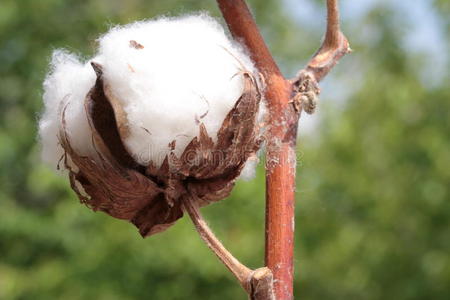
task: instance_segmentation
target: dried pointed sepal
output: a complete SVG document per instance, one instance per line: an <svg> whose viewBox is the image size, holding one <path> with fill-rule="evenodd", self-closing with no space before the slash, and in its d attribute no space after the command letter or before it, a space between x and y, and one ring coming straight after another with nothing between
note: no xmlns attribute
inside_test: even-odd
<svg viewBox="0 0 450 300"><path fill-rule="evenodd" d="M79 197L80 201L95 211L100 210L116 218L127 220L131 221L139 227L141 234L148 235L164 230L182 216L181 208L170 207L164 199L162 189L154 182L136 170L123 168L112 158L107 159L100 151L97 159L78 155L71 145L65 129L64 110L62 116L62 125L59 138L66 155L79 170L74 171L67 163L66 168L68 169L72 187ZM148 218L145 222L140 220L142 214ZM78 184L83 188L83 192L79 189Z"/></svg>
<svg viewBox="0 0 450 300"><path fill-rule="evenodd" d="M114 122L114 131L118 132L121 141L115 141L119 142L126 148L124 141L129 136L130 132L128 120L127 115L122 105L120 100L118 100L112 92L110 87L103 79L103 72L102 65L92 62L91 64L95 71L97 76L96 84L90 93L93 97L94 102L99 104L103 112L107 113L109 118L108 121L110 122ZM92 115L95 120L97 116L93 111ZM113 118L111 120L111 113L113 114ZM102 112L100 110L100 115ZM128 151L126 151L128 155Z"/></svg>
<svg viewBox="0 0 450 300"><path fill-rule="evenodd" d="M200 124L199 137L194 138L188 145L179 159L173 156L171 160L177 166L172 173L187 178L187 191L201 201L200 206L206 205L214 201L218 201L228 196L234 185L235 180L240 174L245 163L250 156L254 155L260 145L258 137L257 115L261 98L260 94L255 82L250 74L243 72L244 90L241 96L226 117L218 133L217 142L213 143L212 139L208 134L204 125Z"/></svg>
<svg viewBox="0 0 450 300"><path fill-rule="evenodd" d="M174 206L170 206L165 200L161 193L155 200L146 207L140 210L139 212L131 221L139 230L140 234L145 237L161 232L165 230L174 224L177 220L183 216L183 212L180 206L179 202L174 204Z"/></svg>
<svg viewBox="0 0 450 300"><path fill-rule="evenodd" d="M206 179L221 176L233 169L239 169L238 176L242 167L247 159L256 152L259 147L257 135L259 130L256 117L258 112L261 96L254 81L248 73L243 73L244 89L242 94L230 112L228 113L219 130L216 143L214 144L209 136L203 124L200 124L200 133L198 138L194 138L188 145L180 158L184 165L180 172L186 176L193 177L197 179Z"/></svg>
<svg viewBox="0 0 450 300"><path fill-rule="evenodd" d="M128 121L127 115L121 103L115 96L112 92L110 87L108 84L104 83L104 92L112 107L114 111L115 117L117 121L117 128L123 141L130 135L130 131Z"/></svg>
<svg viewBox="0 0 450 300"><path fill-rule="evenodd" d="M218 133L218 141L216 149L226 151L226 160L242 167L246 160L257 151L259 147L258 136L259 127L257 125L257 121L256 117L258 112L261 97L255 81L249 73L244 73L244 91L240 98L225 119L221 128ZM221 167L215 170L214 175L224 171Z"/></svg>
<svg viewBox="0 0 450 300"><path fill-rule="evenodd" d="M233 177L231 180L219 178L215 180L212 179L203 181L188 183L188 189L192 194L196 194L199 205L201 207L205 206L213 202L219 201L229 196L234 186L235 182Z"/></svg>
<svg viewBox="0 0 450 300"><path fill-rule="evenodd" d="M105 89L102 74L102 65L93 62L92 65L97 75L96 82L94 86L89 92L85 100L85 107L87 118L89 122L95 143L110 162L116 161L122 166L129 168L136 168L138 165L127 151L123 141L128 129L128 124L123 109L117 101L113 101L110 95L106 93L107 89Z"/></svg>

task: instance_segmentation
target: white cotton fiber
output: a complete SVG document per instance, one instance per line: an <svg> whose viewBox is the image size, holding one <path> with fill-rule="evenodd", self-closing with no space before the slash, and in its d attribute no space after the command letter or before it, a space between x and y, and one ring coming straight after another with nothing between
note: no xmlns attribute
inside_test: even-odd
<svg viewBox="0 0 450 300"><path fill-rule="evenodd" d="M67 129L71 143L75 150L83 155L88 155L94 151L89 127L84 109L84 101L87 93L94 85L96 76L90 64L91 60L102 65L103 79L116 99L120 102L126 114L129 127L129 135L124 141L127 149L137 162L145 166L152 160L158 167L169 151L169 143L176 139L175 154L180 155L186 146L199 132L199 122L204 123L210 136L216 141L218 131L224 119L243 92L243 69L255 73L255 67L240 45L228 38L221 26L212 17L201 15L167 18L139 22L113 28L99 39L99 48L96 57L85 63L81 63L76 57L63 51L56 51L53 56L50 73L44 83L44 95L45 111L40 121L39 130L43 146L43 159L55 165L63 153L57 138L61 122L61 108L67 104L66 118Z"/></svg>
<svg viewBox="0 0 450 300"><path fill-rule="evenodd" d="M226 36L222 27L211 17L204 15L176 18L166 18L130 24L126 26L114 28L99 40L100 45L99 54L103 60L104 78L111 88L112 92L122 104L127 114L130 126L130 135L125 141L127 148L139 163L146 165L151 160L158 166L169 151L168 143L176 139L175 153L180 155L186 146L199 132L198 120L203 116L201 120L205 125L210 136L215 138L223 120L243 92L243 85L240 62L250 71L254 71L253 65L240 47Z"/></svg>
<svg viewBox="0 0 450 300"><path fill-rule="evenodd" d="M87 94L94 84L96 76L92 68L89 64L83 64L73 55L60 50L54 52L51 62L51 69L49 74L44 82L44 93L43 97L45 109L39 123L39 132L41 141L43 146L42 155L44 161L56 167L63 153L63 149L59 144L58 137L62 118L61 113L64 107L66 107L65 119L67 132L73 147L76 151L82 155L87 155L94 152L92 145L91 135L84 107L84 101Z"/></svg>
<svg viewBox="0 0 450 300"><path fill-rule="evenodd" d="M248 181L252 179L256 176L256 169L259 162L259 157L255 156L250 157L245 164L244 168L243 168L239 177L239 179L243 179L244 181Z"/></svg>

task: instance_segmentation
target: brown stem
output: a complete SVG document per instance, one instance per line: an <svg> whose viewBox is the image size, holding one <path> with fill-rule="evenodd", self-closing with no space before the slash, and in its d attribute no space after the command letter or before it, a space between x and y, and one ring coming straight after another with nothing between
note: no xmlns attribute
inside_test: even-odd
<svg viewBox="0 0 450 300"><path fill-rule="evenodd" d="M242 287L246 290L251 300L274 300L273 291L273 277L271 271L266 268L262 268L255 270L251 270L237 260L223 245L214 234L205 221L200 212L196 201L192 197L194 196L188 196L183 199L183 205L185 210L189 215L197 231L202 239L207 245L216 255L225 266L233 273L240 283Z"/></svg>
<svg viewBox="0 0 450 300"><path fill-rule="evenodd" d="M293 228L294 216L295 159L294 150L296 138L297 118L293 113L289 104L292 88L289 82L284 78L269 51L246 4L244 0L217 0L222 13L233 36L247 47L254 62L264 77L266 85L265 94L269 110L269 122L267 156L266 175L266 254L265 258L266 266L273 272L276 300L293 299L293 248L294 232Z"/></svg>
<svg viewBox="0 0 450 300"><path fill-rule="evenodd" d="M326 75L342 56L350 51L349 44L339 28L339 18L337 0L327 0L328 17L327 22L327 30L323 44L311 60L306 68L299 73L298 77L291 81L286 80L282 75L262 37L254 20L244 0L217 0L220 9L232 35L244 44L249 51L252 59L263 76L266 84L265 95L269 111L269 125L267 137L266 188L266 243L265 256L266 266L272 271L274 278L274 291L277 300L293 300L293 261L294 227L295 180L296 160L295 153L296 137L299 114L299 106L295 105L296 99L303 99L307 96L314 97L319 91L317 83ZM312 112L315 106L313 101L310 108ZM306 96L302 97L303 92Z"/></svg>
<svg viewBox="0 0 450 300"><path fill-rule="evenodd" d="M339 39L337 33L340 32L339 13L338 5L338 1L336 0L328 0L327 3L327 26L325 42L329 44L330 48L331 47L339 45Z"/></svg>

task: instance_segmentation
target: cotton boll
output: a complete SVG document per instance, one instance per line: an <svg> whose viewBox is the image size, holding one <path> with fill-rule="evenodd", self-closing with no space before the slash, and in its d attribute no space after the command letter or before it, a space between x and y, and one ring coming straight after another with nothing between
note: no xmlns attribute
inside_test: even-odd
<svg viewBox="0 0 450 300"><path fill-rule="evenodd" d="M66 107L65 118L68 136L75 150L82 155L88 155L95 151L92 145L91 135L89 126L84 108L84 101L87 94L94 84L96 76L94 72L89 64L82 64L77 57L62 50L58 50L54 52L51 63L51 70L44 83L44 94L43 96L45 109L39 123L39 133L42 145L42 157L45 162L55 167L63 154L63 149L59 144L58 137L60 129L62 117L61 113L64 107Z"/></svg>
<svg viewBox="0 0 450 300"><path fill-rule="evenodd" d="M137 162L146 165L151 161L159 166L169 151L168 143L176 140L175 154L180 155L186 146L199 132L199 121L205 124L209 135L215 140L219 129L223 121L243 92L242 70L241 63L249 72L255 72L254 66L240 46L229 39L220 25L209 16L197 15L178 18L167 18L135 23L122 27L114 28L99 40L100 47L99 54L103 60L103 78L113 94L121 103L127 115L130 133L124 142L128 150Z"/></svg>
<svg viewBox="0 0 450 300"><path fill-rule="evenodd" d="M55 51L51 64L51 70L44 83L44 99L45 109L39 124L39 132L43 147L43 160L56 166L62 157L67 159L64 164L70 181L70 185L81 201L94 211L102 211L115 218L129 221L135 225L143 238L165 230L181 217L186 207L194 209L223 199L230 194L235 182L239 177L247 180L253 177L258 159L254 152L261 147L261 137L264 133L264 106L261 102L261 83L257 71L241 47L226 36L221 26L208 16L199 15L177 18L164 18L114 28L100 39L98 55L85 64L73 55L61 50ZM192 141L188 150L185 146Z"/></svg>
<svg viewBox="0 0 450 300"><path fill-rule="evenodd" d="M169 152L169 143L176 140L175 153L180 156L188 143L199 134L199 123L204 123L210 137L216 142L218 131L223 121L243 92L243 70L255 74L257 70L240 45L229 39L220 25L207 15L197 15L178 18L164 18L142 22L137 22L126 26L113 28L99 39L99 49L96 57L84 64L75 56L64 51L59 50L54 53L51 65L51 71L44 83L44 93L45 111L40 121L39 130L43 146L43 160L55 166L64 153L57 138L61 129L62 110L65 109L65 128L72 148L80 155L95 158L99 156L93 146L91 129L88 122L84 105L87 94L96 82L96 75L89 62L95 62L101 65L102 77L105 87L119 102L125 112L129 134L123 137L126 148L137 162L145 166L152 162L158 167ZM241 178L249 178L256 164L249 161ZM257 123L262 123L265 109L262 103Z"/></svg>

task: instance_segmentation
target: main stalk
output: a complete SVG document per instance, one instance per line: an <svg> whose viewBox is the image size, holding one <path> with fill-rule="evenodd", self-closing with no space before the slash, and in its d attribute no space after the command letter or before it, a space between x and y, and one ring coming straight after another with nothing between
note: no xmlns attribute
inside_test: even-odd
<svg viewBox="0 0 450 300"><path fill-rule="evenodd" d="M266 184L266 253L265 258L266 266L273 272L276 300L288 300L293 299L293 259L294 237L295 169L295 148L297 119L292 112L292 107L289 103L292 89L291 84L284 78L270 53L244 0L217 0L221 11L233 36L247 47L254 62L264 78L266 84L265 95L269 111L269 129L267 139Z"/></svg>

